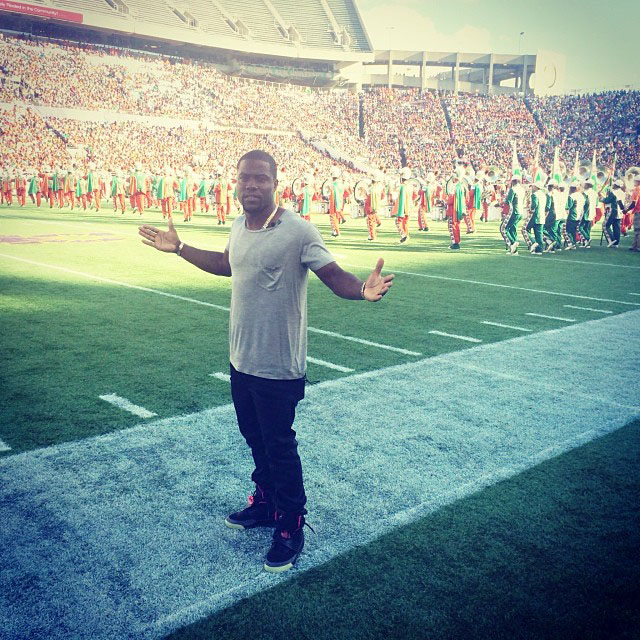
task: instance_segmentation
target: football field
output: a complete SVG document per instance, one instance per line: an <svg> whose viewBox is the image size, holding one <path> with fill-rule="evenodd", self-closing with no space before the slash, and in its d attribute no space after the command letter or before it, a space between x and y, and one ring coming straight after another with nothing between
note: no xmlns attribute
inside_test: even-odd
<svg viewBox="0 0 640 640"><path fill-rule="evenodd" d="M250 456L238 432L228 386L228 314L231 280L205 274L178 258L143 246L136 232L141 216L14 207L0 210L0 290L3 404L0 425L0 493L3 559L1 625L7 638L160 638L267 637L360 638L393 637L617 637L630 637L638 627L638 498L640 494L640 386L640 262L626 237L618 251L601 247L541 256L506 256L496 223L478 223L476 234L463 236L461 252L450 251L447 227L438 221L401 246L391 220L384 220L378 243L367 242L364 220L348 220L339 239L331 240L326 216L313 217L340 265L364 278L381 255L397 280L379 305L340 300L310 275L308 388L296 422L306 482L311 533L296 569L280 577L261 571L269 531L236 532L221 526L225 514L240 507L250 489ZM201 248L223 250L229 228L197 214L193 223L175 223L182 240ZM163 225L160 212L145 212L144 222Z"/></svg>

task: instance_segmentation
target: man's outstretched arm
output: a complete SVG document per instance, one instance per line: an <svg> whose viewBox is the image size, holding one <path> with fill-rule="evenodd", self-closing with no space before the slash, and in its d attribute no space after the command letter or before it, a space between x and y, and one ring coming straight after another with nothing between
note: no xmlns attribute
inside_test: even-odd
<svg viewBox="0 0 640 640"><path fill-rule="evenodd" d="M354 300L364 299L369 301L376 302L382 299L392 285L392 280L396 277L392 274L380 276L384 261L381 257L377 263L375 268L364 282L352 273L344 271L336 262L329 263L315 272L319 279L337 295L342 298Z"/></svg>
<svg viewBox="0 0 640 640"><path fill-rule="evenodd" d="M156 227L145 225L139 227L139 234L143 238L142 243L155 248L160 251L168 253L177 253L180 248L180 256L195 266L211 274L229 277L231 273L228 251L218 252L199 249L181 243L173 224L172 219L168 219L168 231L164 231Z"/></svg>

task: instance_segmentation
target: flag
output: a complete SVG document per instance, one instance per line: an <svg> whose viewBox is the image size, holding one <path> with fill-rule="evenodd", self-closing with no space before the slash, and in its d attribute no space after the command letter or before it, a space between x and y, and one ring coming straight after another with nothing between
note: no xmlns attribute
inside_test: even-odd
<svg viewBox="0 0 640 640"><path fill-rule="evenodd" d="M522 170L520 166L516 150L516 143L514 140L512 151L512 168L511 179L513 180L516 176L522 179Z"/></svg>
<svg viewBox="0 0 640 640"><path fill-rule="evenodd" d="M597 202L598 190L597 170L596 155L596 151L595 148L593 152L590 176L593 185L592 190Z"/></svg>
<svg viewBox="0 0 640 640"><path fill-rule="evenodd" d="M552 171L552 176L555 181L559 184L563 182L563 178L561 174L560 162L559 155L559 148L560 147L556 146L554 151L554 155Z"/></svg>
<svg viewBox="0 0 640 640"><path fill-rule="evenodd" d="M578 151L576 151L575 162L574 161L573 173L572 178L577 180L580 176L579 167L580 167L579 162L579 155Z"/></svg>
<svg viewBox="0 0 640 640"><path fill-rule="evenodd" d="M617 154L614 153L613 163L609 171L606 179L600 190L600 195L606 196L611 189L612 189L615 172Z"/></svg>
<svg viewBox="0 0 640 640"><path fill-rule="evenodd" d="M540 166L540 147L541 146L537 145L532 167L531 176L533 182L539 182L544 180L544 176L542 170Z"/></svg>

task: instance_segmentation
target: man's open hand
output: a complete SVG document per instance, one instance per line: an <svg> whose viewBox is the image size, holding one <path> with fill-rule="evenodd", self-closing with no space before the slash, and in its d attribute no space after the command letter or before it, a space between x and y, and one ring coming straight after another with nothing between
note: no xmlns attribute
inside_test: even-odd
<svg viewBox="0 0 640 640"><path fill-rule="evenodd" d="M381 277L381 271L384 264L384 259L380 258L377 263L375 268L365 282L364 297L366 300L376 302L382 299L392 285L392 281L396 275L392 274Z"/></svg>
<svg viewBox="0 0 640 640"><path fill-rule="evenodd" d="M143 238L142 242L150 246L154 247L159 251L175 253L178 249L180 242L179 238L175 229L171 217L168 220L168 231L162 231L156 227L145 225L139 227L139 234Z"/></svg>

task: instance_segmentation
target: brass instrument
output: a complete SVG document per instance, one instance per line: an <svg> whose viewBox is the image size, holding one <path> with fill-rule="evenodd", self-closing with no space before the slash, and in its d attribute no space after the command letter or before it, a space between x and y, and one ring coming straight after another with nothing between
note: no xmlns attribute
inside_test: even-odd
<svg viewBox="0 0 640 640"><path fill-rule="evenodd" d="M371 180L368 178L363 178L356 182L354 189L354 198L359 205L364 205L369 194L371 185Z"/></svg>
<svg viewBox="0 0 640 640"><path fill-rule="evenodd" d="M486 180L490 183L494 183L498 181L502 177L499 167L495 166L491 166L487 169L486 176Z"/></svg>

